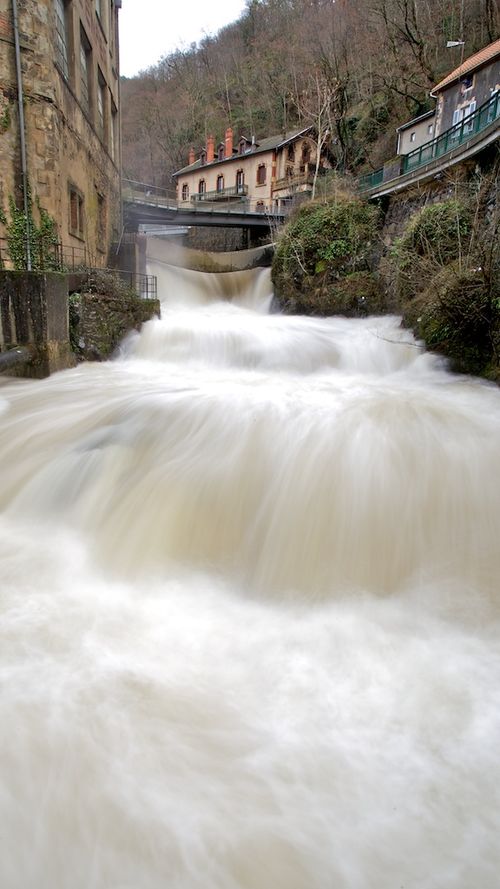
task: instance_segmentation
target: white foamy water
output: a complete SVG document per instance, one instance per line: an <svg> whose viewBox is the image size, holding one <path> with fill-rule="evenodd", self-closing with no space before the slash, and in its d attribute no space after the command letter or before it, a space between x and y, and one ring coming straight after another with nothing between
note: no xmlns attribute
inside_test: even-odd
<svg viewBox="0 0 500 889"><path fill-rule="evenodd" d="M4 889L463 889L495 889L499 886L500 668L498 579L500 572L500 392L478 381L450 376L437 359L422 352L396 318L342 319L289 318L268 314L271 292L267 270L208 276L158 265L164 316L128 340L115 362L82 366L39 383L7 381L0 388L0 886Z"/></svg>

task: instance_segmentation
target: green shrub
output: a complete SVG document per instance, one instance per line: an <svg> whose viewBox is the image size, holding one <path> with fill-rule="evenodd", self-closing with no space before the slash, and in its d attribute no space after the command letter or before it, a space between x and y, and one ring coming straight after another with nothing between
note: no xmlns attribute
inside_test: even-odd
<svg viewBox="0 0 500 889"><path fill-rule="evenodd" d="M314 299L322 295L323 307L315 306L323 314L328 301L335 303L334 290L339 281L355 273L369 271L370 260L377 232L378 210L349 194L339 193L336 198L325 203L313 203L303 206L285 228L278 242L273 262L272 275L277 297L283 307L296 311L298 306L311 306L310 310L314 310ZM331 290L331 298L325 296Z"/></svg>

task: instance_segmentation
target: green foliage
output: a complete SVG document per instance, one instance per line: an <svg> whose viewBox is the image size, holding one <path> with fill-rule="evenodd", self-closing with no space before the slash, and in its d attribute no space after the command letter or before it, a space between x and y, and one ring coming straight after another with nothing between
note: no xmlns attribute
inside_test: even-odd
<svg viewBox="0 0 500 889"><path fill-rule="evenodd" d="M322 204L314 203L303 206L285 228L279 239L273 262L272 275L277 297L283 306L293 310L310 311L326 314L337 312L357 314L363 305L363 287L369 291L370 303L375 290L379 296L379 285L370 277L369 268L378 226L378 210L347 193Z"/></svg>
<svg viewBox="0 0 500 889"><path fill-rule="evenodd" d="M454 198L422 208L412 217L402 237L395 242L390 257L395 269L398 297L402 300L412 298L427 285L441 268L451 262L465 260L468 255L472 230L472 214L470 208L463 202Z"/></svg>
<svg viewBox="0 0 500 889"><path fill-rule="evenodd" d="M454 369L465 373L478 374L494 379L500 379L500 246L498 238L498 215L495 209L486 220L481 208L483 200L480 189L465 200L450 200L425 208L414 215L401 238L396 243L389 258L394 267L397 293L404 322L411 326L428 347L448 357ZM491 192L491 183L486 182L483 187L487 205Z"/></svg>
<svg viewBox="0 0 500 889"><path fill-rule="evenodd" d="M31 265L33 271L60 271L60 261L57 249L58 243L57 226L55 220L41 207L37 197L36 202L38 220L38 225L34 217L31 190L28 184L27 203L27 213L22 209L18 207L12 195L8 198L10 220L4 212L0 210L0 222L5 226L7 243L10 260L15 270L23 270L27 268L27 243L29 234Z"/></svg>
<svg viewBox="0 0 500 889"><path fill-rule="evenodd" d="M4 134L10 128L11 122L11 111L10 106L11 105L7 104L0 115L0 134Z"/></svg>

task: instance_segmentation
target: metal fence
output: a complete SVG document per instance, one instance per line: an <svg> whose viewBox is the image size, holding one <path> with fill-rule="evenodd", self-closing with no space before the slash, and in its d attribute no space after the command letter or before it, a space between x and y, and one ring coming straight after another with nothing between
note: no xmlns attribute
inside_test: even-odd
<svg viewBox="0 0 500 889"><path fill-rule="evenodd" d="M484 130L500 117L500 92L496 91L490 99L469 115L439 136L401 158L401 175L411 172L435 159L440 158L468 141L473 137ZM380 185L384 180L384 169L381 168L358 179L358 187L360 191L367 191ZM395 178L391 176L387 180Z"/></svg>
<svg viewBox="0 0 500 889"><path fill-rule="evenodd" d="M403 160L403 173L409 172L434 159L442 156L466 142L472 137L479 133L500 117L500 92L496 92L491 98L471 114L436 138L428 142L406 155Z"/></svg>
<svg viewBox="0 0 500 889"><path fill-rule="evenodd" d="M93 266L84 247L56 244L46 248L42 251L32 251L32 270L39 272L56 272L74 274L81 276L82 282L97 289L97 283L100 275L111 276L141 298L148 299L157 299L157 280L156 276L137 273L125 270L104 268ZM12 250L7 239L0 239L0 269L13 270L25 265L18 256L12 256Z"/></svg>

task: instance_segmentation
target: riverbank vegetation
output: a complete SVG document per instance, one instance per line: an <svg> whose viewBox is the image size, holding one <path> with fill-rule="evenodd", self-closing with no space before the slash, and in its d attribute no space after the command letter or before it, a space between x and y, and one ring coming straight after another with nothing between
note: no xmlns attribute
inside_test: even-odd
<svg viewBox="0 0 500 889"><path fill-rule="evenodd" d="M338 187L330 197L301 206L279 236L272 268L273 283L280 308L286 312L321 315L336 314L355 316L393 312L401 314L403 321L427 347L447 357L453 370L480 375L500 383L500 203L498 199L498 162L488 173L456 185L450 196L428 196L428 203L416 210L408 212L401 235L388 247L384 245L384 218L382 212L349 191Z"/></svg>

